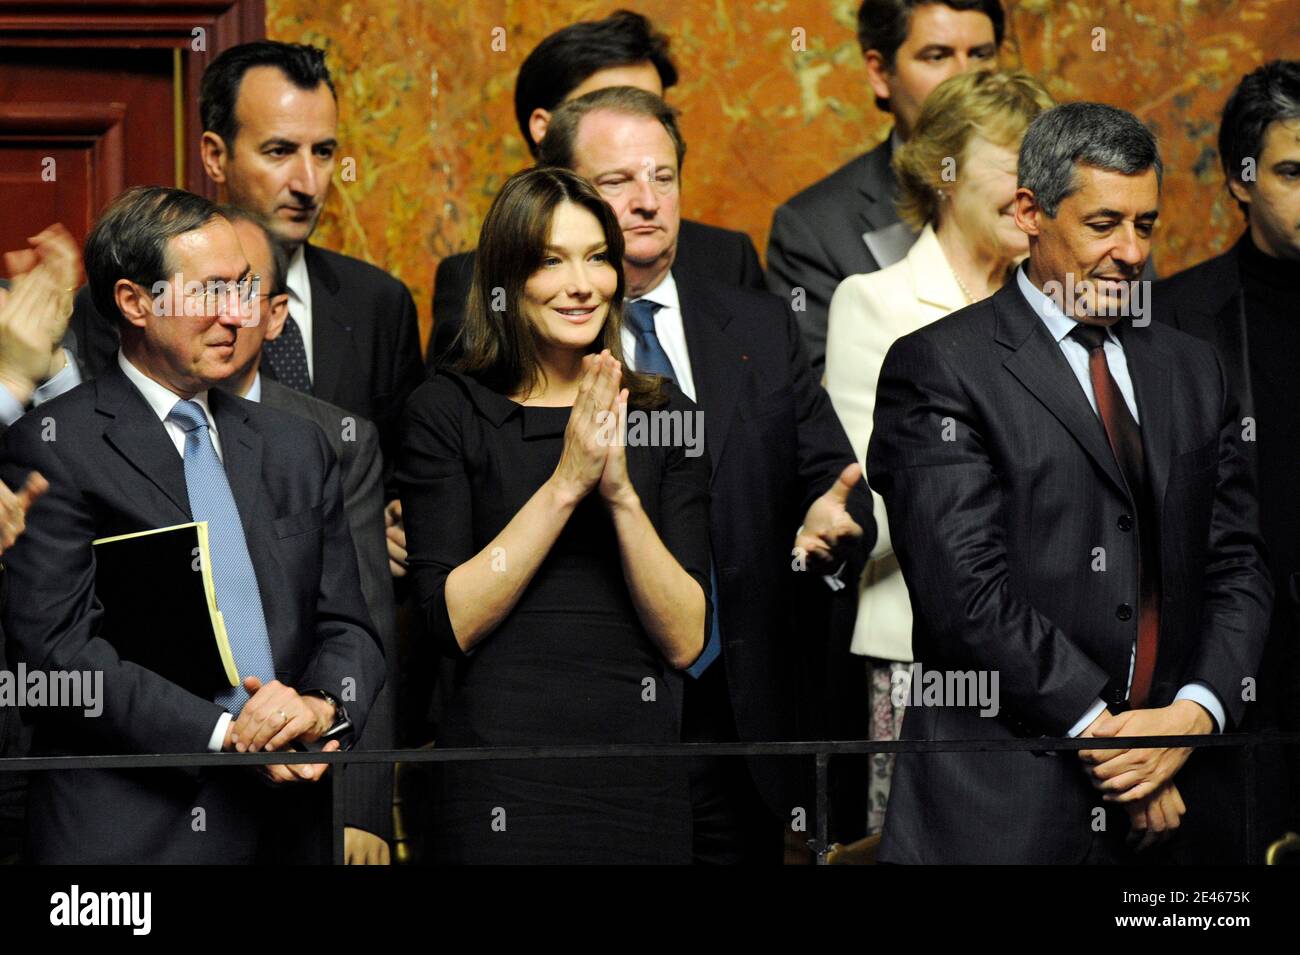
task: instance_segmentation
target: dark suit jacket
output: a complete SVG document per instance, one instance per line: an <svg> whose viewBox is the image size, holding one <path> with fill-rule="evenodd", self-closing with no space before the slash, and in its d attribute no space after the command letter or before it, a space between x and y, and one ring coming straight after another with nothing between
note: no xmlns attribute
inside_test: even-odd
<svg viewBox="0 0 1300 955"><path fill-rule="evenodd" d="M683 219L680 226L675 263L711 276L727 284L757 289L764 288L763 271L751 239L744 233ZM437 269L432 307L434 327L426 354L426 364L430 371L449 353L462 324L473 276L475 253L471 251L448 256L440 261Z"/></svg>
<svg viewBox="0 0 1300 955"><path fill-rule="evenodd" d="M370 422L320 400L287 387L263 377L261 403L313 421L323 430L339 462L344 509L356 551L362 591L387 661L387 678L370 711L365 732L357 743L358 748L390 749L395 746L395 709L397 645L395 596L388 561L384 519L383 468L377 429ZM347 823L389 839L392 834L392 766L387 764L359 764L346 770Z"/></svg>
<svg viewBox="0 0 1300 955"><path fill-rule="evenodd" d="M1226 252L1153 285L1151 303L1155 319L1214 345L1241 406L1241 416L1256 419L1260 401L1280 402L1275 395L1256 396L1251 367L1252 336L1243 293L1240 259L1248 234ZM1280 498L1294 494L1294 463L1288 472L1284 463L1272 474L1257 471L1264 536L1276 594L1272 625L1261 668L1258 701L1246 726L1250 729L1291 729L1300 724L1300 706L1294 693L1300 660L1300 572L1296 562L1296 527L1283 516L1288 512ZM1260 814L1257 820L1260 836L1268 842L1296 824L1295 786L1300 786L1300 751L1279 755L1265 748L1257 753L1260 770ZM1258 445L1254 442L1245 443L1253 466L1259 467ZM1290 781L1281 765L1292 764Z"/></svg>
<svg viewBox="0 0 1300 955"><path fill-rule="evenodd" d="M791 554L794 538L808 507L831 486L855 455L826 394L811 372L793 313L770 293L728 286L683 267L674 270L697 400L704 414L706 442L712 462L710 527L716 572L723 651L720 663L724 668L740 740L790 740L800 729L799 676L811 637L790 620L796 579ZM802 794L793 780L790 761L752 760L750 766L757 785L774 812L785 820ZM876 539L871 500L865 482L860 482L850 498L850 513L864 529L860 555L867 554Z"/></svg>
<svg viewBox="0 0 1300 955"><path fill-rule="evenodd" d="M18 827L23 817L26 798L27 773L5 773L0 775L0 859L7 854L2 832L7 825ZM30 727L23 724L17 707L0 704L0 757L16 757L26 755L30 742ZM84 376L85 371L80 359L80 353L73 330L69 328L65 334L62 345L79 365ZM4 631L0 626L0 671L12 671L6 655ZM0 561L0 601L3 593L3 563ZM8 280L0 278L0 289L7 289L11 286ZM0 422L0 438L7 428Z"/></svg>
<svg viewBox="0 0 1300 955"><path fill-rule="evenodd" d="M1155 284L1152 290L1152 314L1156 319L1215 346L1223 364L1229 384L1237 394L1243 416L1254 417L1256 404L1250 369L1250 334L1245 308L1239 262L1243 243L1251 241L1244 235L1233 248L1222 254ZM1300 593L1300 574L1288 570L1285 576L1279 573L1276 581L1279 601L1293 602L1293 594ZM1246 446L1254 461L1255 445L1251 441ZM1294 612L1289 623L1300 626ZM1300 608L1292 603L1291 609L1300 613Z"/></svg>
<svg viewBox="0 0 1300 955"><path fill-rule="evenodd" d="M31 509L26 533L5 556L8 597L3 618L11 652L30 669L103 672L103 713L96 718L48 708L37 711L33 751L44 753L205 753L222 708L133 663L122 661L101 632L102 612L95 598L92 540L191 520L182 458L141 394L115 364L93 380L43 405L42 414L25 416L4 435L2 478L12 485L34 468L46 475L51 489ZM258 579L278 679L298 689L324 688L344 698L360 733L384 678L384 660L360 590L355 553L344 516L337 461L319 427L288 414L215 391L209 395L228 474ZM327 861L328 784L269 788L248 770L193 770L50 772L32 781L29 809L29 852L35 862L178 862ZM203 809L204 831L195 831L195 808ZM44 419L52 419L57 440L50 440Z"/></svg>
<svg viewBox="0 0 1300 955"><path fill-rule="evenodd" d="M887 354L879 380L868 476L885 501L894 545L913 601L915 657L927 671L988 671L999 678L1000 713L983 719L976 707L908 706L902 736L908 739L977 739L1066 734L1100 696L1114 711L1123 701L1136 630L1138 536L1131 518L1136 512L1100 423L1059 348L1013 282L991 297L898 340ZM1198 680L1213 688L1234 728L1243 717L1242 680L1254 676L1268 623L1272 590L1262 559L1252 476L1241 445L1238 409L1212 348L1154 323L1123 329L1158 523L1160 555L1160 641L1149 706L1167 706L1182 685ZM915 863L1079 863L1091 845L1091 810L1101 804L1074 756L1009 753L901 754L897 760L880 858ZM1200 797L1190 786L1209 753L1196 753L1177 780L1191 815ZM1097 546L1104 548L1105 572L1093 572Z"/></svg>
<svg viewBox="0 0 1300 955"><path fill-rule="evenodd" d="M879 261L863 236L899 222L894 205L895 179L891 166L891 140L887 137L884 142L787 200L774 214L767 250L767 282L770 289L789 302L794 287L806 290L806 310L797 313L814 373L820 378L824 370L829 304L838 283L850 275L876 271L906 254L908 242L892 250L899 254L892 261Z"/></svg>
<svg viewBox="0 0 1300 955"><path fill-rule="evenodd" d="M312 322L313 396L371 420L379 430L385 462L394 462L399 438L398 420L407 396L426 376L421 366L418 320L413 300L403 284L383 270L364 261L307 244L305 255L312 296ZM76 297L71 326L84 346L83 360L94 377L113 365L120 345L116 317L108 321L96 312L87 288L82 288ZM263 367L265 377L275 377L267 362Z"/></svg>
<svg viewBox="0 0 1300 955"><path fill-rule="evenodd" d="M1152 314L1155 319L1216 346L1230 386L1235 390L1244 415L1250 415L1254 405L1248 359L1248 337L1238 260L1241 242L1250 240L1244 236L1233 248L1222 254L1159 282L1152 289Z"/></svg>

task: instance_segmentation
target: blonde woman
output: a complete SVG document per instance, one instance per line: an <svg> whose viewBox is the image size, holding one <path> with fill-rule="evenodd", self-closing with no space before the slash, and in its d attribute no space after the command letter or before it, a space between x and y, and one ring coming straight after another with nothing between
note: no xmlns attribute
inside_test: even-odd
<svg viewBox="0 0 1300 955"><path fill-rule="evenodd" d="M1017 181L1017 156L1021 139L1032 118L1054 104L1046 90L1026 73L977 72L956 76L939 85L926 100L912 136L892 158L899 185L898 212L920 235L904 260L874 273L850 276L839 285L830 304L825 386L863 467L872 426L877 380L885 353L896 339L996 292L1028 252L1027 238L1017 227L1011 212ZM852 651L868 658L872 738L897 739L904 706L896 704L912 661L910 600L892 548L883 500L873 492L874 515L880 533L861 580ZM869 787L868 832L880 831L887 799L893 758L883 754L873 757Z"/></svg>

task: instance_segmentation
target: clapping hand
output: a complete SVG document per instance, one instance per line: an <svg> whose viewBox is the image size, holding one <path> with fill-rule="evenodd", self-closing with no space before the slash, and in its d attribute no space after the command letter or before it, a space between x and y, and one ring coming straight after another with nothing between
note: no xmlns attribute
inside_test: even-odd
<svg viewBox="0 0 1300 955"><path fill-rule="evenodd" d="M0 555L12 546L25 530L26 513L32 505L48 488L48 483L40 473L34 471L29 473L23 487L17 492L12 492L4 482L0 480Z"/></svg>
<svg viewBox="0 0 1300 955"><path fill-rule="evenodd" d="M4 265L13 280L8 294L0 297L0 384L7 388L20 403L27 404L35 388L61 370L65 362L61 345L72 310L72 294L81 275L80 256L75 242L63 226L55 224L28 240L33 248L4 253Z"/></svg>

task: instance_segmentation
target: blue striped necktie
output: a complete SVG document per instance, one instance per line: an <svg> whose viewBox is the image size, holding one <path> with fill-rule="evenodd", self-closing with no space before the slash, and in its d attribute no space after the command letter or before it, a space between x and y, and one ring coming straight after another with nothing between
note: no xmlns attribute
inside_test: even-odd
<svg viewBox="0 0 1300 955"><path fill-rule="evenodd" d="M185 430L184 468L192 520L207 521L213 577L218 601L241 680L252 674L266 684L275 678L273 659L257 580L238 511L224 468L211 440L208 421L202 406L193 400L179 400L167 417ZM220 692L213 700L236 716L250 697L241 685Z"/></svg>
<svg viewBox="0 0 1300 955"><path fill-rule="evenodd" d="M644 299L640 299L627 303L625 309L626 321L635 338L635 370L640 373L661 375L676 383L675 370L658 337L655 324L655 313L664 306ZM702 653L697 660L686 672L694 678L698 678L719 655L721 646L719 616L718 591L715 572L711 569L711 597L714 610L710 635Z"/></svg>

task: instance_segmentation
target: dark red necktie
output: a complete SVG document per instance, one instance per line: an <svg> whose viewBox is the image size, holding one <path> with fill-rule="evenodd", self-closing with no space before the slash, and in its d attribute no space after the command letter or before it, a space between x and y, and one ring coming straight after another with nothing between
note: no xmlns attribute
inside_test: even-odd
<svg viewBox="0 0 1300 955"><path fill-rule="evenodd" d="M1112 451L1128 486L1137 514L1136 529L1139 535L1139 606L1137 647L1129 699L1132 709L1145 706L1151 687L1158 646L1159 608L1157 528L1150 495L1140 428L1110 372L1104 350L1107 329L1099 326L1079 324L1070 333L1070 337L1088 349L1089 373L1100 417Z"/></svg>

